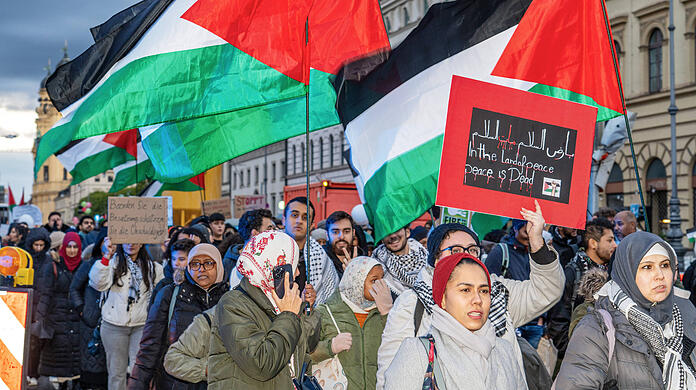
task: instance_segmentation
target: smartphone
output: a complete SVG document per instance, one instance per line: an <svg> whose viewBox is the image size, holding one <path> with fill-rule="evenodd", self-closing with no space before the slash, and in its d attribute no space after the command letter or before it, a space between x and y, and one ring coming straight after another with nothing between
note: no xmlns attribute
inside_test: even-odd
<svg viewBox="0 0 696 390"><path fill-rule="evenodd" d="M293 282L292 265L290 264L275 266L272 272L274 283L274 289L278 297L282 299L284 297L285 291L284 282L286 273L289 274L289 285L292 286Z"/></svg>

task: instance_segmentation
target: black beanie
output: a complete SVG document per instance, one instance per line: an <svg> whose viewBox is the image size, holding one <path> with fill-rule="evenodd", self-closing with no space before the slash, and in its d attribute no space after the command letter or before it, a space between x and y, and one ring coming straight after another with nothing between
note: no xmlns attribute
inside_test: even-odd
<svg viewBox="0 0 696 390"><path fill-rule="evenodd" d="M462 231L468 234L473 238L477 245L479 245L479 239L475 232L466 226L458 223L450 223L446 224L442 224L436 227L430 234L427 242L428 256L427 260L429 265L433 267L435 266L435 256L438 251L439 253L439 248L442 241L447 234L453 231Z"/></svg>

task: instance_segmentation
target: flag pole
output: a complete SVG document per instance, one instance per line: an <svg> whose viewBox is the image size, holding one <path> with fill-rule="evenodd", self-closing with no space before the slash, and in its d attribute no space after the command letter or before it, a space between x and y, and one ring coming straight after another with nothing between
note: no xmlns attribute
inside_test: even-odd
<svg viewBox="0 0 696 390"><path fill-rule="evenodd" d="M310 81L309 48L309 21L308 23L309 15L307 15L305 26L305 47L303 73L306 72L307 82L305 97L306 128L305 134L306 156L305 160L306 166L306 181L307 213L308 214L305 244L306 252L305 261L306 283L310 283L310 244L310 225L314 216L309 213L311 213L310 202L310 148L310 137L309 133L310 129L310 112L309 93Z"/></svg>
<svg viewBox="0 0 696 390"><path fill-rule="evenodd" d="M651 230L643 193L641 183L639 171L637 164L631 130L627 114L627 110L624 93L622 86L616 53L610 27L605 0L598 0L601 2L605 26L607 34L607 39L609 40L615 74L621 100L624 119L628 137L634 170L640 200L644 215L646 231L650 232Z"/></svg>

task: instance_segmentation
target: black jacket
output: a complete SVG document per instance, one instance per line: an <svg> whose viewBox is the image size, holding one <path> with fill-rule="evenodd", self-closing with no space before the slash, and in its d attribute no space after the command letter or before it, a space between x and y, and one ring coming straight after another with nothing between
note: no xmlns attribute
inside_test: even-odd
<svg viewBox="0 0 696 390"><path fill-rule="evenodd" d="M682 281L685 289L690 291L691 293L689 300L696 306L696 262L692 262L685 272Z"/></svg>
<svg viewBox="0 0 696 390"><path fill-rule="evenodd" d="M89 286L89 272L95 261L99 261L101 259L91 259L93 260L83 262L76 270L70 286L70 299L72 307L81 315L80 328L80 344L81 368L83 375L87 372L96 373L106 373L106 358L102 346L96 356L91 354L87 350L87 344L91 338L95 327L98 325L101 314L99 302L101 293Z"/></svg>
<svg viewBox="0 0 696 390"><path fill-rule="evenodd" d="M578 241L577 237L568 239L566 238L562 238L558 232L558 226L553 226L548 230L552 235L552 245L557 252L559 256L559 260L563 268L574 258L575 254L578 250Z"/></svg>
<svg viewBox="0 0 696 390"><path fill-rule="evenodd" d="M193 384L181 381L164 372L163 363L164 356L169 346L177 341L179 337L193 321L195 316L216 305L220 298L230 289L227 281L215 284L207 292L193 282L187 272L186 279L180 286L170 322L168 319L171 301L176 284L169 284L161 289L149 311L147 321L144 327L139 351L128 384L128 390L149 389L151 379L157 389L205 389L208 385L204 383ZM207 339L200 342L208 342Z"/></svg>
<svg viewBox="0 0 696 390"><path fill-rule="evenodd" d="M73 309L69 299L69 290L74 274L67 269L62 258L59 262L48 261L44 263L39 272L39 278L36 283L39 299L37 310L37 323L32 325L32 333L36 336L46 340L41 353L38 374L44 376L71 377L80 374L80 319L77 311Z"/></svg>
<svg viewBox="0 0 696 390"><path fill-rule="evenodd" d="M161 289L168 285L173 284L173 267L170 259L164 262L163 271L163 278L156 285L153 290L151 294L148 310L151 308L158 294Z"/></svg>

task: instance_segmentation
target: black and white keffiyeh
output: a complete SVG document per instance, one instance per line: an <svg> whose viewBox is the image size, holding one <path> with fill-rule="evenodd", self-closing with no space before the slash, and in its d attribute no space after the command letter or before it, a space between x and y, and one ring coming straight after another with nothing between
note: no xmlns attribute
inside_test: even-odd
<svg viewBox="0 0 696 390"><path fill-rule="evenodd" d="M695 372L683 361L683 342L684 332L681 314L676 303L672 305L672 320L663 327L649 315L640 310L637 305L621 288L615 281L608 281L596 295L601 296L607 296L612 305L622 313L634 328L648 344L650 348L662 366L663 380L666 390L684 390L696 384Z"/></svg>
<svg viewBox="0 0 696 390"><path fill-rule="evenodd" d="M409 249L408 253L404 255L397 255L392 252L383 244L376 248L372 256L382 263L386 269L384 270L401 283L405 288L413 287L419 272L426 263L428 255L427 251L418 241L409 238L407 242Z"/></svg>
<svg viewBox="0 0 696 390"><path fill-rule="evenodd" d="M129 310L132 303L138 302L140 298L140 286L143 280L143 276L140 268L136 262L132 261L130 257L126 255L126 260L128 268L130 274L129 293L128 301L127 306L127 310Z"/></svg>
<svg viewBox="0 0 696 390"><path fill-rule="evenodd" d="M495 330L496 337L502 337L506 332L506 316L509 297L509 291L500 281L493 281L491 287L491 305L488 317ZM435 304L433 297L432 286L432 276L433 268L427 265L421 272L417 280L414 284L412 288L423 305L428 314L432 315ZM430 277L429 281L426 279L426 275Z"/></svg>
<svg viewBox="0 0 696 390"><path fill-rule="evenodd" d="M309 276L308 281L314 287L317 292L316 304L324 303L338 287L339 279L338 275L331 261L328 257L322 246L310 236L308 240L309 245L305 245L302 255L304 259L307 259L307 251L309 246L309 263L306 265L309 270Z"/></svg>

